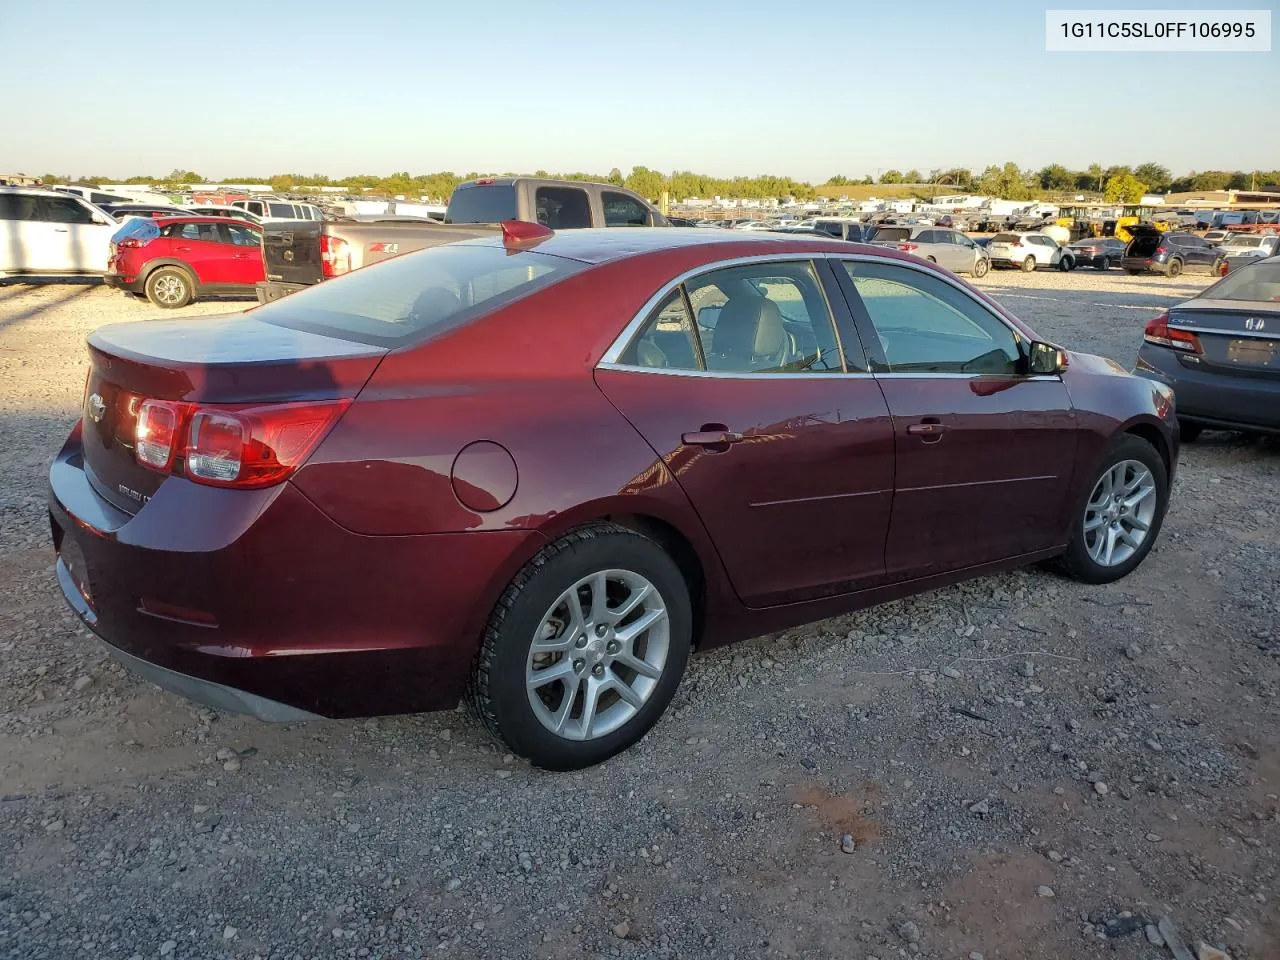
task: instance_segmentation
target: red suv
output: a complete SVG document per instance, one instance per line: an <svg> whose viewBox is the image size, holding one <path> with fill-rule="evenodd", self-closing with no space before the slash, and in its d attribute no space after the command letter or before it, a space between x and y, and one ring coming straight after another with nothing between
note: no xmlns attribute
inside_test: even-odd
<svg viewBox="0 0 1280 960"><path fill-rule="evenodd" d="M112 237L105 282L147 299L160 308L180 308L200 296L239 294L254 295L254 285L265 278L260 228L249 223L217 217L182 217L130 220Z"/></svg>

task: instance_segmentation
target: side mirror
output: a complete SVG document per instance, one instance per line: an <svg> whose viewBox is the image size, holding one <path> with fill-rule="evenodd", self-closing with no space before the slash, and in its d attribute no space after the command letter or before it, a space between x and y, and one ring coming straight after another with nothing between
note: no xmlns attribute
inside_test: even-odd
<svg viewBox="0 0 1280 960"><path fill-rule="evenodd" d="M1031 375L1054 375L1059 374L1066 370L1069 362L1067 354L1064 350L1048 343L1034 341L1029 345L1028 370Z"/></svg>

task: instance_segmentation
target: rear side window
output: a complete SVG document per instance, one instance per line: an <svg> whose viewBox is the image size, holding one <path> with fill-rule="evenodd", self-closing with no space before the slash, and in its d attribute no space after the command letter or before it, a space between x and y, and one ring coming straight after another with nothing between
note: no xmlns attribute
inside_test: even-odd
<svg viewBox="0 0 1280 960"><path fill-rule="evenodd" d="M994 236L991 241L993 243L1017 243L1021 241L1021 237L1017 234L1005 233L999 233Z"/></svg>
<svg viewBox="0 0 1280 960"><path fill-rule="evenodd" d="M512 183L482 185L460 185L451 196L446 213L446 223L495 223L518 218L515 187Z"/></svg>
<svg viewBox="0 0 1280 960"><path fill-rule="evenodd" d="M535 193L536 218L538 222L553 229L574 229L591 227L591 217L588 196L585 190L562 187L539 187Z"/></svg>
<svg viewBox="0 0 1280 960"><path fill-rule="evenodd" d="M287 203L268 203L269 215L274 218L293 219L298 219L298 211L295 205Z"/></svg>
<svg viewBox="0 0 1280 960"><path fill-rule="evenodd" d="M278 325L392 347L448 331L587 268L584 263L530 251L511 252L500 245L464 242L436 247L387 260L255 309L254 317Z"/></svg>
<svg viewBox="0 0 1280 960"><path fill-rule="evenodd" d="M1249 265L1231 273L1217 283L1201 293L1200 298L1271 303L1280 302L1280 262L1263 261Z"/></svg>
<svg viewBox="0 0 1280 960"><path fill-rule="evenodd" d="M37 220L37 198L33 196L24 194L0 193L0 220Z"/></svg>
<svg viewBox="0 0 1280 960"><path fill-rule="evenodd" d="M650 226L650 211L636 199L627 195L606 191L601 194L606 227Z"/></svg>

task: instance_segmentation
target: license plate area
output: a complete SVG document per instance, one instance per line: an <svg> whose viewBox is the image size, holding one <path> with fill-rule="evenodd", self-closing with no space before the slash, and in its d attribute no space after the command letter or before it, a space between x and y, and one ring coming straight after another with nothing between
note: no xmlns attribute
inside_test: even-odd
<svg viewBox="0 0 1280 960"><path fill-rule="evenodd" d="M1280 356L1280 346L1276 341L1257 339L1235 339L1228 342L1227 357L1229 362L1244 366L1270 368L1276 366Z"/></svg>
<svg viewBox="0 0 1280 960"><path fill-rule="evenodd" d="M86 603L92 604L92 594L88 572L87 562L81 549L72 537L64 536L59 552L59 556L76 588Z"/></svg>

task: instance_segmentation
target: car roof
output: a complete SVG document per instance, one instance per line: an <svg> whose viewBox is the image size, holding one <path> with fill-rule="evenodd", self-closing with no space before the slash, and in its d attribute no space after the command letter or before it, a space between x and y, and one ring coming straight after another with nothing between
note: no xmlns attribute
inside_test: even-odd
<svg viewBox="0 0 1280 960"><path fill-rule="evenodd" d="M591 264L599 264L680 249L703 249L708 262L740 256L762 256L810 251L854 252L857 247L880 256L884 249L818 236L776 233L768 230L727 232L702 228L652 227L580 229L560 231L528 248L537 252ZM498 237L485 237L462 242L474 245L500 245L503 241Z"/></svg>
<svg viewBox="0 0 1280 960"><path fill-rule="evenodd" d="M85 199L79 194L62 191L41 187L11 186L0 186L0 192L59 198L72 197L79 199Z"/></svg>
<svg viewBox="0 0 1280 960"><path fill-rule="evenodd" d="M163 222L168 225L177 222L224 224L233 218L211 216L178 214L153 218L157 222ZM250 226L258 226L247 220L243 220L244 224Z"/></svg>

